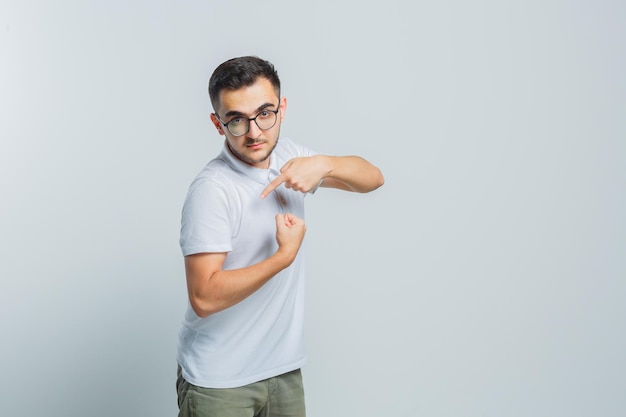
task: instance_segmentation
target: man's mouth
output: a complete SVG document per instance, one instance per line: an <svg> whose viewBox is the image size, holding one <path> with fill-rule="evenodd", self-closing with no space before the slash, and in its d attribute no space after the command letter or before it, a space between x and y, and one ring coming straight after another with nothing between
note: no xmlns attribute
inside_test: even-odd
<svg viewBox="0 0 626 417"><path fill-rule="evenodd" d="M264 143L265 145L265 141L256 141L254 142L248 143L246 146L250 148L256 148L261 147Z"/></svg>

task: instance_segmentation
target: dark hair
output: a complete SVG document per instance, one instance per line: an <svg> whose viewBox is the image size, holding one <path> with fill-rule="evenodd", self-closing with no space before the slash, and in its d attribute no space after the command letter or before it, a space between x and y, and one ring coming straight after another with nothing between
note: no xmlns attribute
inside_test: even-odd
<svg viewBox="0 0 626 417"><path fill-rule="evenodd" d="M280 97L280 82L278 74L273 65L269 62L255 56L244 56L230 59L224 62L217 67L210 78L208 90L212 106L216 111L220 93L224 89L234 90L254 84L259 77L263 77L270 81L279 97Z"/></svg>

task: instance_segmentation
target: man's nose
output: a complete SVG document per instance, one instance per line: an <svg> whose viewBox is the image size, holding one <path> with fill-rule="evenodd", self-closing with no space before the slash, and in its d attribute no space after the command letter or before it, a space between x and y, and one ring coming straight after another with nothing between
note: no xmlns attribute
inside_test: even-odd
<svg viewBox="0 0 626 417"><path fill-rule="evenodd" d="M262 134L262 130L259 127L256 122L256 120L254 120L249 122L249 125L248 136L252 138L257 138Z"/></svg>

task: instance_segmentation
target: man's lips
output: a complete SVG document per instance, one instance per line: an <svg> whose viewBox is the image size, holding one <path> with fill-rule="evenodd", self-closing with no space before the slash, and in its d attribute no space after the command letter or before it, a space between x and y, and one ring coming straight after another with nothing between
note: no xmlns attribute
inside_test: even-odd
<svg viewBox="0 0 626 417"><path fill-rule="evenodd" d="M246 145L249 148L256 149L262 147L265 143L265 141L260 141L256 142L250 143Z"/></svg>

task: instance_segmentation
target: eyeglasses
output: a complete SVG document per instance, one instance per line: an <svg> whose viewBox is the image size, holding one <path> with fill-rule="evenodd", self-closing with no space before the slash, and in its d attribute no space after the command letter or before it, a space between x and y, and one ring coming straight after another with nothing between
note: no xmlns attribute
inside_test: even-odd
<svg viewBox="0 0 626 417"><path fill-rule="evenodd" d="M261 130L267 130L272 128L276 124L277 118L277 114L280 110L280 107L276 110L263 110L254 117L253 118L237 117L224 124L216 113L218 119L223 126L225 126L232 135L237 137L242 136L249 132L250 128L250 122L254 121Z"/></svg>

